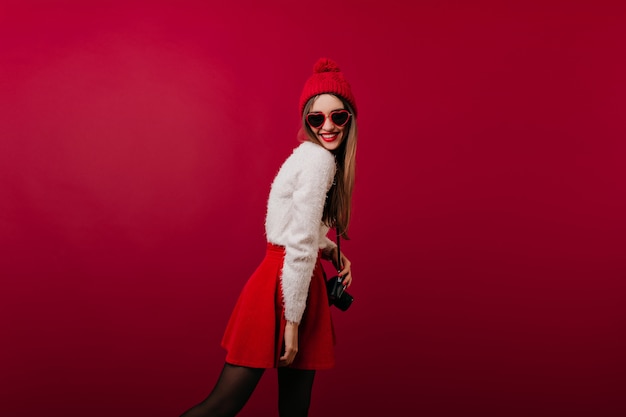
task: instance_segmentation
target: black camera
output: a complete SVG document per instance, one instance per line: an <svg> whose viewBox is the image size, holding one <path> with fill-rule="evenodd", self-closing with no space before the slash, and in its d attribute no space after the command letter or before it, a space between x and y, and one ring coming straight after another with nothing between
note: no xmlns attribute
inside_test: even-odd
<svg viewBox="0 0 626 417"><path fill-rule="evenodd" d="M353 297L345 290L347 286L343 284L343 277L335 276L326 282L329 304L335 306L341 310L346 311L351 305L353 301Z"/></svg>

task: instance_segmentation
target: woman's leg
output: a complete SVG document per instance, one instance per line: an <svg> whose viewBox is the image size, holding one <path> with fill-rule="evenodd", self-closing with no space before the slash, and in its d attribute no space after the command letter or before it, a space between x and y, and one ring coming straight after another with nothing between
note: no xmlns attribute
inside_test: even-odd
<svg viewBox="0 0 626 417"><path fill-rule="evenodd" d="M253 392L265 369L257 368L251 368L233 365L226 363L216 384L212 391L204 401L182 414L181 417L228 417L235 416L243 407Z"/></svg>
<svg viewBox="0 0 626 417"><path fill-rule="evenodd" d="M301 370L289 368L278 368L279 400L279 417L307 417L309 409L314 378L315 374L315 370Z"/></svg>

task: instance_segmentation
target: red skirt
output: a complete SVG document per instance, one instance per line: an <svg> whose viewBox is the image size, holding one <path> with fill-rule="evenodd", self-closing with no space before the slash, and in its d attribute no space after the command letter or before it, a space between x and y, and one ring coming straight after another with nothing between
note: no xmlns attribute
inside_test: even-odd
<svg viewBox="0 0 626 417"><path fill-rule="evenodd" d="M227 350L226 361L231 364L256 368L277 368L279 358L284 352L284 333L285 323L280 279L285 251L283 247L268 243L266 256L245 285L238 299L226 328L221 345ZM316 370L333 368L334 364L334 351L335 337L327 295L323 269L318 256L309 288L306 307L298 329L298 353L290 367L298 369L309 369Z"/></svg>

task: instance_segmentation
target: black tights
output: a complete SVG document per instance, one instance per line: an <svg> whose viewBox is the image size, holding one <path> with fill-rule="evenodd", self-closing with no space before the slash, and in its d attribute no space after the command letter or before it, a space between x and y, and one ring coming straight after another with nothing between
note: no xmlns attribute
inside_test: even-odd
<svg viewBox="0 0 626 417"><path fill-rule="evenodd" d="M252 394L265 370L263 369L237 366L226 363L218 380L213 390L204 401L185 412L181 417L231 417L236 415L243 407ZM308 413L312 388L315 374L315 370L300 370L289 368L278 368L279 400L279 417L306 417Z"/></svg>

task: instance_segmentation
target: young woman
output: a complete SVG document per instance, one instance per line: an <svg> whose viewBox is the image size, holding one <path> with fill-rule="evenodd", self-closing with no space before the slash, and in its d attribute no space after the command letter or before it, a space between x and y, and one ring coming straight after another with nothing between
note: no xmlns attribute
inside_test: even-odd
<svg viewBox="0 0 626 417"><path fill-rule="evenodd" d="M306 82L301 95L299 108L302 115L301 143L285 161L273 181L268 200L265 227L268 242L266 256L243 288L227 326L222 343L227 352L223 370L213 390L204 401L184 413L181 417L235 416L246 403L266 368L277 368L279 387L279 413L281 417L307 416L315 371L334 367L334 336L321 259L332 261L348 286L352 284L351 263L342 253L339 265L336 244L326 236L330 228L337 228L342 237L347 237L355 170L355 157L357 140L356 103L349 84L335 62L323 57L314 65L314 73Z"/></svg>

